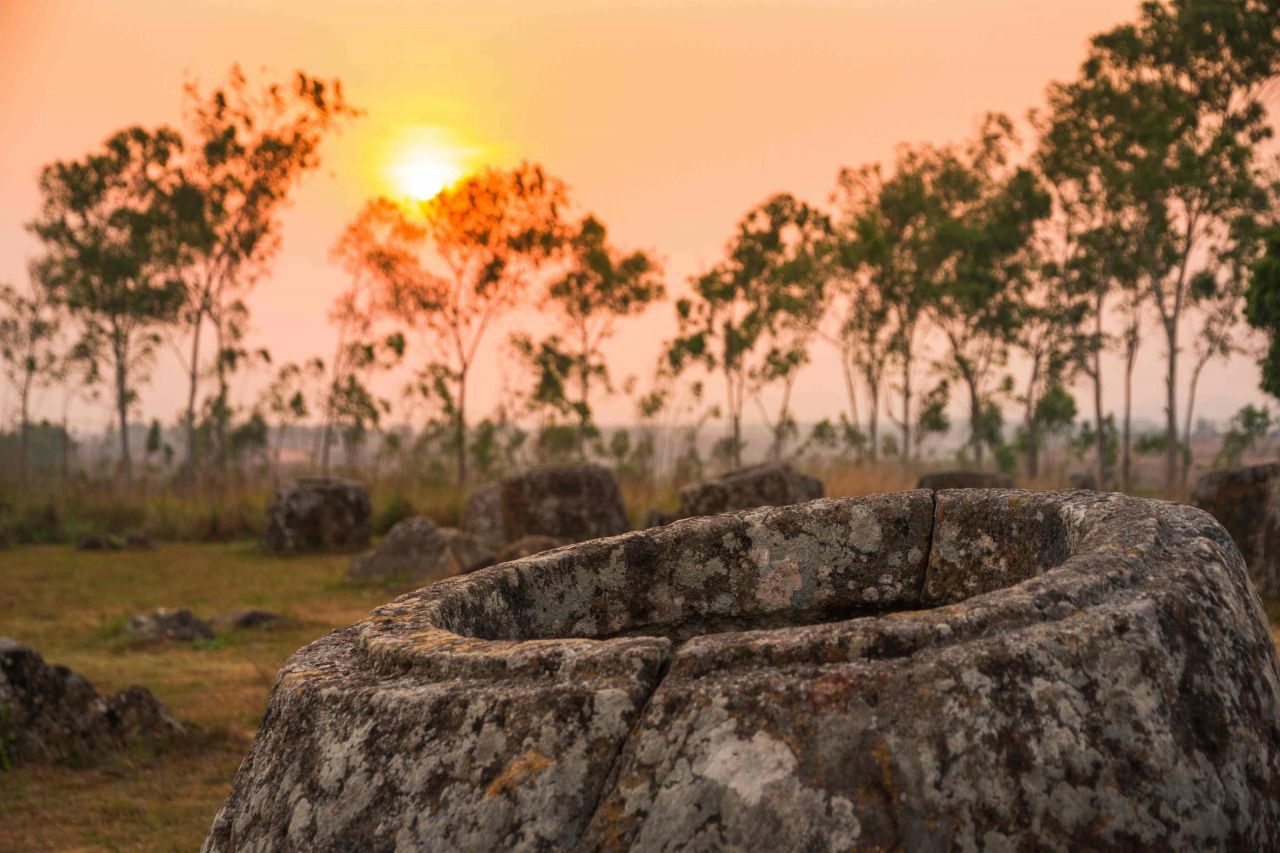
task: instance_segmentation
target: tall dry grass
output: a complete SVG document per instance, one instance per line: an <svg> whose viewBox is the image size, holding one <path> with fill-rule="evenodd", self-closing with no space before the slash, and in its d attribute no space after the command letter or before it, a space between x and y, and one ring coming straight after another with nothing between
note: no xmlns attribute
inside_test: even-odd
<svg viewBox="0 0 1280 853"><path fill-rule="evenodd" d="M106 482L82 481L57 489L20 491L0 488L0 542L27 544L73 542L86 535L121 535L143 531L156 540L178 542L225 542L258 538L275 483L265 480L192 491L150 483L129 490ZM425 482L404 472L379 477L370 483L373 533L379 536L403 518L421 514L444 526L460 525L469 489L445 482ZM823 479L828 496L855 496L913 489L922 473L955 465L904 463L893 459L873 465L843 461L809 462L797 466ZM622 476L619 483L632 526L641 527L651 508L669 512L676 508L680 483L654 483L650 479ZM1018 487L1037 490L1066 488L1066 471L1060 466L1036 478L1015 478ZM1171 496L1152 486L1134 489L1139 495L1186 500L1191 492L1189 485Z"/></svg>

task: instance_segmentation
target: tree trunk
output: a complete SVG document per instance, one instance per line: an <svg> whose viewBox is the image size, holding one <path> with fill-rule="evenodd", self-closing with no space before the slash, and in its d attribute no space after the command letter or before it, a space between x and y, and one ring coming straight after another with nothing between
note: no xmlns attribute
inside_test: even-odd
<svg viewBox="0 0 1280 853"><path fill-rule="evenodd" d="M1177 423L1177 365L1179 354L1178 337L1188 265L1193 247L1196 230L1197 213L1189 208L1180 262L1172 294L1172 305L1166 312L1163 302L1157 296L1157 303L1162 315L1166 332L1168 361L1166 383L1166 437L1165 486L1166 496L1171 497L1177 484L1180 452ZM1152 274L1151 289L1153 294L1157 293L1157 276Z"/></svg>
<svg viewBox="0 0 1280 853"><path fill-rule="evenodd" d="M65 489L66 483L69 476L69 451L70 447L69 430L69 417L64 407L62 422L62 427L60 463L60 489Z"/></svg>
<svg viewBox="0 0 1280 853"><path fill-rule="evenodd" d="M911 455L911 447L910 443L912 434L911 409L912 390L911 385L911 355L903 353L902 416L901 424L902 446L901 450L903 465L909 464Z"/></svg>
<svg viewBox="0 0 1280 853"><path fill-rule="evenodd" d="M1168 359L1166 381L1166 449L1164 485L1166 496L1171 495L1177 483L1177 476L1179 449L1177 422L1176 391L1178 348L1176 316L1173 320L1165 321L1165 327L1168 350Z"/></svg>
<svg viewBox="0 0 1280 853"><path fill-rule="evenodd" d="M1040 437L1034 414L1036 403L1034 387L1028 387L1024 416L1024 433L1026 444L1026 460L1028 478L1035 478L1039 476L1039 463Z"/></svg>
<svg viewBox="0 0 1280 853"><path fill-rule="evenodd" d="M848 399L850 422L855 430L860 429L854 373L850 358L850 347L842 346L840 352L842 370Z"/></svg>
<svg viewBox="0 0 1280 853"><path fill-rule="evenodd" d="M970 399L971 443L975 466L980 470L984 464L984 438L981 433L982 420L981 401L975 381L973 381L966 377L966 383L968 387Z"/></svg>
<svg viewBox="0 0 1280 853"><path fill-rule="evenodd" d="M33 373L29 369L25 375L20 397L20 440L19 481L24 491L28 484L29 436L30 430L29 407L30 390L33 378Z"/></svg>
<svg viewBox="0 0 1280 853"><path fill-rule="evenodd" d="M330 476L331 456L331 446L333 439L333 430L335 417L336 401L339 385L337 371L338 363L335 359L335 373L330 385L326 400L325 409L319 440L319 454L321 476L326 477Z"/></svg>
<svg viewBox="0 0 1280 853"><path fill-rule="evenodd" d="M588 400L589 394L590 341L587 327L583 325L580 331L581 354L578 365L579 373L580 395L579 407L578 454L581 462L586 462L586 450L587 428L590 415Z"/></svg>
<svg viewBox="0 0 1280 853"><path fill-rule="evenodd" d="M870 397L869 424L868 434L870 443L869 458L873 465L877 462L879 449L878 432L879 390L879 377L873 379L869 374L867 378Z"/></svg>
<svg viewBox="0 0 1280 853"><path fill-rule="evenodd" d="M344 360L348 330L348 323L344 319L339 326L337 344L334 352L329 390L326 396L324 416L320 437L320 447L319 454L322 476L328 477L330 470L330 448L333 438L333 427L335 416L337 395L342 381L342 375L346 367Z"/></svg>
<svg viewBox="0 0 1280 853"><path fill-rule="evenodd" d="M1209 359L1205 358L1198 361L1192 371L1190 379L1184 422L1183 439L1183 445L1187 448L1187 452L1182 458L1180 481L1184 487L1188 480L1191 466L1190 451L1192 420L1195 403L1198 380L1204 367Z"/></svg>
<svg viewBox="0 0 1280 853"><path fill-rule="evenodd" d="M589 415L589 411L587 402L589 390L588 367L588 357L584 354L580 361L579 370L580 397L578 414L579 418L578 439L578 454L580 462L586 462L586 449L587 427Z"/></svg>
<svg viewBox="0 0 1280 853"><path fill-rule="evenodd" d="M225 481L229 465L228 422L229 414L229 396L225 354L225 334L223 326L220 321L217 325L217 361L218 403L215 420L218 446L217 461L219 471Z"/></svg>
<svg viewBox="0 0 1280 853"><path fill-rule="evenodd" d="M735 412L732 417L731 456L734 470L742 466L741 457L741 415Z"/></svg>
<svg viewBox="0 0 1280 853"><path fill-rule="evenodd" d="M184 473L188 489L194 489L196 480L197 458L195 411L198 394L199 374L199 358L200 340L203 323L198 320L194 325L189 370L189 387L185 418L187 457Z"/></svg>
<svg viewBox="0 0 1280 853"><path fill-rule="evenodd" d="M734 376L730 370L725 369L727 414L729 419L729 439L731 443L729 457L732 467L736 469L741 467L741 407L738 399L739 395L735 390Z"/></svg>
<svg viewBox="0 0 1280 853"><path fill-rule="evenodd" d="M116 353L116 396L118 420L120 435L121 465L122 473L126 486L132 486L133 476L129 442L127 413L128 405L128 392L126 358L121 352Z"/></svg>
<svg viewBox="0 0 1280 853"><path fill-rule="evenodd" d="M322 427L320 439L320 471L322 477L328 477L330 472L330 447L332 439L332 421L327 415L325 421Z"/></svg>
<svg viewBox="0 0 1280 853"><path fill-rule="evenodd" d="M1133 484L1132 473L1132 378L1134 369L1136 365L1136 356L1138 345L1136 339L1130 338L1126 345L1126 366L1124 388L1124 402L1123 425L1121 455L1121 470L1122 492L1131 493Z"/></svg>
<svg viewBox="0 0 1280 853"><path fill-rule="evenodd" d="M333 428L335 415L336 399L339 383L337 372L338 363L335 359L335 374L330 384L325 405L325 410L319 438L319 455L321 476L326 477L330 476L331 454L331 446L333 438Z"/></svg>
<svg viewBox="0 0 1280 853"><path fill-rule="evenodd" d="M272 454L272 459L271 463L273 487L278 486L280 479L280 467L283 443L285 438L286 422L282 420L276 431L276 438Z"/></svg>
<svg viewBox="0 0 1280 853"><path fill-rule="evenodd" d="M455 426L455 436L457 459L457 478L459 486L465 486L467 482L467 455L466 438L467 430L465 410L468 366L464 365L459 373L458 386L457 414Z"/></svg>
<svg viewBox="0 0 1280 853"><path fill-rule="evenodd" d="M783 460L785 447L786 431L789 419L789 402L794 383L794 372L791 377L785 380L782 402L774 429L774 439L770 454L772 461L779 462Z"/></svg>
<svg viewBox="0 0 1280 853"><path fill-rule="evenodd" d="M1095 302L1095 324L1094 367L1093 371L1097 467L1099 490L1106 490L1109 483L1107 460L1104 410L1103 405L1101 356L1102 352L1102 336L1104 291L1097 290Z"/></svg>

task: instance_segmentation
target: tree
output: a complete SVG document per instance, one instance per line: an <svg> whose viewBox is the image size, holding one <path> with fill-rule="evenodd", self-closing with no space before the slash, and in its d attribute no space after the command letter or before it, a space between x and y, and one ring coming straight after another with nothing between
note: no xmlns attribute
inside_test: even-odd
<svg viewBox="0 0 1280 853"><path fill-rule="evenodd" d="M636 395L635 419L638 434L635 455L642 456L651 484L655 486L672 476L678 484L701 478L703 464L698 448L700 433L707 420L721 416L718 408L703 406L704 385L699 381L683 382L672 373L669 363L664 358L659 360L650 390Z"/></svg>
<svg viewBox="0 0 1280 853"><path fill-rule="evenodd" d="M1030 244L1037 221L1047 216L1051 202L1030 169L1010 166L1010 153L1016 141L1009 118L993 114L984 120L978 138L964 148L940 151L931 191L939 218L934 254L946 260L931 308L935 323L948 344L948 356L941 371L962 383L969 399L970 447L975 464L983 465L984 447L1000 439L983 425L991 420L988 412L995 403L991 397L997 369L1003 366L1026 313L1024 294L1031 281Z"/></svg>
<svg viewBox="0 0 1280 853"><path fill-rule="evenodd" d="M185 288L182 318L189 337L189 354L182 362L189 381L185 417L187 437L187 482L193 482L197 454L195 417L199 383L205 369L201 356L202 333L207 323L212 325L216 348L212 372L217 385L215 410L225 414L216 423L218 458L225 461L227 419L229 415L228 376L235 363L222 356L234 344L236 316L243 307L243 296L268 270L281 242L281 213L302 176L318 167L320 142L344 120L360 113L345 101L340 81L327 82L298 71L289 83L271 83L256 91L238 66L233 66L225 84L205 94L193 83L185 87L188 129L185 156L178 165L183 186L172 216L173 239Z"/></svg>
<svg viewBox="0 0 1280 853"><path fill-rule="evenodd" d="M1111 340L1104 326L1111 312L1111 297L1121 288L1127 295L1124 314L1129 321L1124 337L1127 364L1131 366L1136 355L1142 303L1134 260L1132 217L1123 198L1123 182L1115 172L1122 165L1107 159L1096 123L1097 115L1086 87L1078 82L1050 86L1048 114L1031 114L1039 136L1032 162L1052 200L1052 215L1044 222L1044 273L1065 301L1080 298L1092 329L1080 336L1079 366L1092 382L1093 425L1087 434L1093 438L1097 481L1104 490L1112 479L1103 400L1103 356ZM1130 397L1131 368L1126 370L1126 403Z"/></svg>
<svg viewBox="0 0 1280 853"><path fill-rule="evenodd" d="M353 469L357 466L359 453L370 431L379 427L384 416L390 413L391 407L390 401L376 396L370 388L372 373L393 369L404 358L405 340L401 333L394 332L379 340L359 340L350 342L338 356L344 367L341 379L329 387L326 402L331 425L338 428L344 445L348 467ZM324 438L326 442L330 439L331 431L325 431ZM328 456L326 443L324 450L326 465Z"/></svg>
<svg viewBox="0 0 1280 853"><path fill-rule="evenodd" d="M17 395L19 403L19 484L25 488L27 484L30 449L31 405L33 392L65 378L59 306L52 299L47 289L37 283L32 287L30 295L24 295L8 284L0 285L0 367Z"/></svg>
<svg viewBox="0 0 1280 853"><path fill-rule="evenodd" d="M182 145L177 133L163 128L152 132L136 126L111 136L102 149L80 160L55 162L41 169L39 187L43 198L39 216L28 226L43 244L44 254L33 265L33 278L80 321L83 333L76 349L90 367L90 380L99 381L104 359L111 373L119 432L121 469L126 483L133 482L127 419L160 339L159 329L174 320L183 295L183 284L174 276L165 233L165 212L174 191L170 162Z"/></svg>
<svg viewBox="0 0 1280 853"><path fill-rule="evenodd" d="M842 170L838 179L837 200L843 211L836 253L837 282L852 265L865 283L847 316L851 320L850 329L856 338L849 358L857 359L873 400L871 431L876 432L881 378L889 367L895 369L900 406L896 416L890 408L889 415L901 431L901 438L893 448L908 463L914 446L912 434L918 417L914 409L917 366L923 355L922 343L929 318L927 308L935 301L947 258L938 232L944 217L937 205L940 195L933 190L943 171L946 154L930 146L903 146L898 152L891 175L886 176L879 165ZM885 442L872 439L873 453L882 451ZM859 304L868 308L866 313L857 313Z"/></svg>
<svg viewBox="0 0 1280 853"><path fill-rule="evenodd" d="M1214 259L1210 266L1192 278L1188 288L1188 306L1194 324L1191 339L1192 358L1183 428L1183 445L1190 446L1197 387L1204 367L1215 358L1227 358L1241 350L1241 343L1237 337L1242 311L1246 306L1246 295L1250 280L1249 271L1259 257L1264 241L1260 234L1234 236ZM1254 229L1258 224L1246 217L1239 226ZM1189 474L1190 464L1183 464L1181 475L1184 485Z"/></svg>
<svg viewBox="0 0 1280 853"><path fill-rule="evenodd" d="M586 440L598 433L592 420L591 387L594 381L612 391L607 364L601 356L601 346L612 336L616 319L637 314L665 295L659 263L642 251L623 253L608 243L606 227L593 216L586 216L566 242L567 270L549 284L545 305L554 314L559 330L536 347L526 334L513 337L513 344L538 375L534 398L561 411L570 411L577 420L575 445L578 458L586 459Z"/></svg>
<svg viewBox="0 0 1280 853"><path fill-rule="evenodd" d="M1036 399L1017 435L1015 444L1028 461L1028 474L1033 477L1039 476L1039 456L1050 437L1057 435L1069 435L1074 424L1077 413L1075 400L1062 382L1058 380L1052 380L1044 388L1043 392Z"/></svg>
<svg viewBox="0 0 1280 853"><path fill-rule="evenodd" d="M158 418L153 418L146 434L144 448L148 471L158 464L163 468L172 464L173 456L173 447L165 440L163 428Z"/></svg>
<svg viewBox="0 0 1280 853"><path fill-rule="evenodd" d="M1040 412L1049 397L1061 392L1084 363L1090 337L1080 331L1088 312L1088 297L1078 288L1072 287L1052 244L1058 230L1046 221L1032 249L1033 257L1028 270L1032 278L1024 293L1019 322L1014 337L1015 344L1025 355L1028 363L1027 378L1019 401L1023 407L1022 439L1020 443L1028 476L1035 478L1040 474L1040 454L1046 436ZM1066 427L1073 426L1075 415L1075 404L1073 399Z"/></svg>
<svg viewBox="0 0 1280 853"><path fill-rule="evenodd" d="M330 255L351 276L348 288L336 297L329 319L338 326L338 333L323 410L319 455L322 474L327 476L330 468L330 446L340 409L347 412L347 420L364 424L378 408L362 383L355 379L355 372L387 363L386 353L396 354L394 348L385 351L381 358L367 342L376 321L388 311L387 294L419 287L428 275L419 258L426 231L421 223L413 221L402 207L382 197L367 202L331 248ZM403 338L396 338L393 342L403 351Z"/></svg>
<svg viewBox="0 0 1280 853"><path fill-rule="evenodd" d="M271 355L266 347L249 347L246 342L249 330L249 309L241 300L235 300L223 311L219 347L205 371L220 381L220 389L204 398L197 430L197 444L206 458L215 460L216 472L224 479L229 472L228 465L237 460L237 453L245 449L243 431L239 439L234 434L233 422L243 409L233 402L230 383L233 377L245 374L250 368L271 366ZM256 413L251 409L243 414L251 421Z"/></svg>
<svg viewBox="0 0 1280 853"><path fill-rule="evenodd" d="M1280 226L1275 226L1266 235L1264 253L1252 263L1248 270L1244 314L1246 321L1255 329L1262 331L1267 339L1267 348L1259 360L1261 374L1260 383L1261 390L1280 400Z"/></svg>
<svg viewBox="0 0 1280 853"><path fill-rule="evenodd" d="M951 394L950 383L946 378L942 378L926 393L922 396L914 430L913 439L915 443L914 453L918 457L922 456L926 441L932 436L943 436L951 430L951 424L947 409Z"/></svg>
<svg viewBox="0 0 1280 853"><path fill-rule="evenodd" d="M563 236L559 213L567 198L563 184L535 165L525 164L509 170L487 169L467 177L422 204L428 249L437 266L425 266L429 273L411 281L395 282L386 295L390 312L427 337L434 358L421 369L419 387L431 389L453 422L453 445L458 483L467 481L467 394L469 377L483 339L492 324L522 296L534 276L559 250Z"/></svg>
<svg viewBox="0 0 1280 853"><path fill-rule="evenodd" d="M790 425L790 395L797 371L808 360L808 344L822 307L825 274L822 254L831 228L826 216L786 193L769 198L744 216L727 248L725 261L691 281L695 296L677 301L678 336L667 347L668 364L677 372L693 362L724 375L727 427L724 447L727 461L735 467L741 466L741 420L746 400L754 399L773 435L769 456L780 459ZM775 383L783 385L776 417L770 417L760 397L762 390Z"/></svg>
<svg viewBox="0 0 1280 853"><path fill-rule="evenodd" d="M497 416L483 419L474 427L469 449L474 472L482 478L487 478L502 468L515 468L518 464L518 455L528 435L507 417L504 409L500 408Z"/></svg>
<svg viewBox="0 0 1280 853"><path fill-rule="evenodd" d="M1216 250L1249 230L1232 227L1243 219L1261 215L1269 203L1258 165L1258 145L1273 135L1260 97L1263 87L1280 73L1280 7L1272 0L1244 0L1232 3L1197 3L1192 0L1150 0L1141 7L1140 20L1095 37L1081 74L1080 92L1087 97L1106 162L1119 165L1110 172L1121 180L1140 235L1138 261L1160 323L1166 343L1165 486L1174 488L1182 455L1178 421L1180 335L1198 265Z"/></svg>
<svg viewBox="0 0 1280 853"><path fill-rule="evenodd" d="M1245 453L1249 452L1267 433L1273 425L1272 413L1265 407L1256 407L1252 405L1245 405L1233 416L1213 464L1215 468L1227 468L1239 466Z"/></svg>
<svg viewBox="0 0 1280 853"><path fill-rule="evenodd" d="M1133 446L1132 416L1133 378L1143 331L1149 315L1150 295L1136 276L1126 276L1119 281L1121 287L1119 312L1122 322L1121 330L1117 340L1124 361L1124 395L1122 421L1120 432L1120 477L1122 490L1129 491L1133 484L1132 466Z"/></svg>
<svg viewBox="0 0 1280 853"><path fill-rule="evenodd" d="M308 393L325 381L325 365L322 359L314 358L301 363L289 362L279 367L271 381L263 390L257 407L276 420L275 439L270 444L270 453L273 478L279 477L284 439L289 427L305 420L313 408L308 402Z"/></svg>
<svg viewBox="0 0 1280 853"><path fill-rule="evenodd" d="M1072 443L1077 455L1082 455L1087 450L1101 448L1102 454L1099 466L1102 471L1110 473L1115 467L1118 444L1118 436L1114 415L1108 414L1102 421L1101 431L1087 420L1080 422L1078 431Z"/></svg>
<svg viewBox="0 0 1280 853"><path fill-rule="evenodd" d="M824 338L835 345L839 351L849 409L846 434L851 437L861 433L856 378L865 386L868 402L866 440L853 443L865 447L872 463L878 459L880 410L887 368L894 353L897 339L888 289L882 286L885 269L875 265L873 259L886 260L887 256L877 253L880 220L876 210L880 177L876 166L859 169L841 169L832 199L839 213L833 229L829 262L832 280L827 292L830 302L823 314L833 315L837 324L834 334L823 334Z"/></svg>

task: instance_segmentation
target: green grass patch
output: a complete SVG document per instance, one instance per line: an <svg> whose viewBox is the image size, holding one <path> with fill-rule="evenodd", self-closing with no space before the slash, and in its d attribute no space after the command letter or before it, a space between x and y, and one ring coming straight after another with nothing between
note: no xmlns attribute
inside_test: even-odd
<svg viewBox="0 0 1280 853"><path fill-rule="evenodd" d="M132 750L83 767L22 765L0 774L0 848L20 850L106 849L119 850L193 850L199 847L248 748L279 667L292 652L334 628L351 624L399 591L345 582L349 556L272 557L247 541L227 544L163 544L150 551L81 552L64 545L32 545L0 551L0 634L30 645L49 662L63 664L90 679L103 693L138 683L151 689L179 719L199 727L193 736L173 745ZM121 637L129 615L165 606L186 607L203 619L236 608L258 607L283 613L290 621L267 630L236 630L206 642L133 645Z"/></svg>

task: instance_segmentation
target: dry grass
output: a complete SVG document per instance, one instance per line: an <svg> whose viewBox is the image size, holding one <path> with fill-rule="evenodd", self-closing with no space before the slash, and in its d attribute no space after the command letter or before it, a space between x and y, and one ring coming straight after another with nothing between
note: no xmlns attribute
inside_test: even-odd
<svg viewBox="0 0 1280 853"><path fill-rule="evenodd" d="M22 767L0 776L0 849L197 850L252 739L276 671L291 652L332 628L350 624L393 595L387 589L352 586L343 582L348 557L336 556L279 559L259 553L253 545L167 545L148 552L82 553L63 546L35 546L0 552L0 633L31 645L50 662L65 664L108 691L136 683L149 687L180 719L196 723L203 733L161 755L144 752L114 757L96 768ZM130 613L161 606L187 606L203 618L236 607L262 607L284 613L296 620L290 626L268 631L232 633L211 643L135 648L119 641L118 630Z"/></svg>

